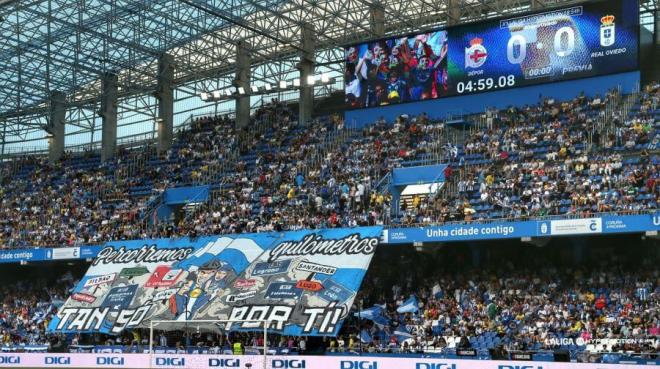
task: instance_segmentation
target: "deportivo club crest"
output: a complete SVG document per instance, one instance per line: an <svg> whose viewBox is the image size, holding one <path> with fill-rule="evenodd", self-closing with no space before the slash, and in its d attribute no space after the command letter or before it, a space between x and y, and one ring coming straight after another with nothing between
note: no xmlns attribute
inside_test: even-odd
<svg viewBox="0 0 660 369"><path fill-rule="evenodd" d="M465 66L472 68L478 68L482 66L485 62L487 58L487 51L483 44L483 39L479 38L475 38L470 41L470 47L465 49Z"/></svg>
<svg viewBox="0 0 660 369"><path fill-rule="evenodd" d="M615 18L613 15L606 15L601 18L600 35L600 43L602 47L609 47L615 43L615 26L614 22Z"/></svg>

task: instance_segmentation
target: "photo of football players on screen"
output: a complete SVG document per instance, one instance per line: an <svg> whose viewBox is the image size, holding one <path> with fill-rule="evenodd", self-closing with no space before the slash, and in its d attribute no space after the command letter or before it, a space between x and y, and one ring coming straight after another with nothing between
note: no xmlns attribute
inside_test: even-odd
<svg viewBox="0 0 660 369"><path fill-rule="evenodd" d="M437 98L447 94L447 31L436 31L415 36L411 38L407 37L378 41L350 47L346 49L345 60L345 90L346 102L350 108L357 108L378 106Z"/></svg>

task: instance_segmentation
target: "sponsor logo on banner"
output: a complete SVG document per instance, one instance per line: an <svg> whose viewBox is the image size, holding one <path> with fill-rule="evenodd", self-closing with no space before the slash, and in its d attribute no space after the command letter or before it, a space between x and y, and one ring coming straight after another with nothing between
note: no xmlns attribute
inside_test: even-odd
<svg viewBox="0 0 660 369"><path fill-rule="evenodd" d="M600 35L600 43L602 47L607 47L612 46L615 42L615 22L614 24L615 17L612 15L606 15L601 18Z"/></svg>
<svg viewBox="0 0 660 369"><path fill-rule="evenodd" d="M550 235L569 235L574 234L597 233L602 233L602 218L585 218L583 219L574 219L554 220L550 221Z"/></svg>
<svg viewBox="0 0 660 369"><path fill-rule="evenodd" d="M308 272L317 273L328 275L334 275L338 269L336 267L318 264L306 261L302 261L296 266L296 270Z"/></svg>
<svg viewBox="0 0 660 369"><path fill-rule="evenodd" d="M208 362L208 366L210 367L229 368L239 368L241 367L240 363L240 359L236 358L237 359L226 358L228 359L214 358L209 358Z"/></svg>
<svg viewBox="0 0 660 369"><path fill-rule="evenodd" d="M58 356L47 356L45 357L44 358L44 364L47 365L70 365L71 363L71 359L70 357Z"/></svg>
<svg viewBox="0 0 660 369"><path fill-rule="evenodd" d="M72 259L76 259L80 258L80 247L73 247L71 248L56 248L52 249L51 257L53 260Z"/></svg>
<svg viewBox="0 0 660 369"><path fill-rule="evenodd" d="M391 231L393 232L389 232L389 236L388 240L407 240L408 238L406 233L402 231Z"/></svg>
<svg viewBox="0 0 660 369"><path fill-rule="evenodd" d="M498 369L543 369L543 366L529 365L500 365L499 364Z"/></svg>
<svg viewBox="0 0 660 369"><path fill-rule="evenodd" d="M92 295L83 293L75 293L71 295L71 299L78 301L88 303L90 304L96 301L96 297Z"/></svg>
<svg viewBox="0 0 660 369"><path fill-rule="evenodd" d="M97 246L84 246L80 248L80 257L81 259L92 258L96 256L97 254L97 249L101 248Z"/></svg>
<svg viewBox="0 0 660 369"><path fill-rule="evenodd" d="M306 361L298 359L271 359L271 369L304 369L306 366Z"/></svg>
<svg viewBox="0 0 660 369"><path fill-rule="evenodd" d="M234 283L233 287L234 287L241 290L246 290L251 289L255 287L257 282L256 279L237 279Z"/></svg>
<svg viewBox="0 0 660 369"><path fill-rule="evenodd" d="M170 366L181 367L185 366L185 358L181 357L156 357L155 360L155 365L158 366Z"/></svg>
<svg viewBox="0 0 660 369"><path fill-rule="evenodd" d="M324 300L330 302L336 301L340 303L343 303L351 298L355 293L351 290L338 283L331 279L329 279L324 282L324 290L317 295Z"/></svg>
<svg viewBox="0 0 660 369"><path fill-rule="evenodd" d="M91 278L86 281L84 285L85 288L91 287L103 284L108 284L112 282L116 279L117 274L115 273L111 273L109 274Z"/></svg>
<svg viewBox="0 0 660 369"><path fill-rule="evenodd" d="M295 283L287 282L272 282L268 287L265 293L264 297L272 299L297 299L301 296L302 292L301 290L297 288Z"/></svg>
<svg viewBox="0 0 660 369"><path fill-rule="evenodd" d="M137 290L138 285L134 285L114 287L108 292L106 297L100 307L109 307L113 310L121 310L129 308L130 305Z"/></svg>
<svg viewBox="0 0 660 369"><path fill-rule="evenodd" d="M177 292L177 289L173 288L175 289L169 289L157 292L153 295L152 300L156 301L169 299L171 296Z"/></svg>
<svg viewBox="0 0 660 369"><path fill-rule="evenodd" d="M96 364L102 366L123 366L125 362L124 358L122 357L106 357L100 356L96 358Z"/></svg>
<svg viewBox="0 0 660 369"><path fill-rule="evenodd" d="M170 287L174 285L184 270L180 269L173 269L169 266L162 265L157 267L148 280L144 286L149 288L158 287Z"/></svg>
<svg viewBox="0 0 660 369"><path fill-rule="evenodd" d="M288 260L283 260L270 263L266 262L257 263L254 268L251 274L253 276L267 276L279 274L287 272L291 261L290 259Z"/></svg>
<svg viewBox="0 0 660 369"><path fill-rule="evenodd" d="M486 49L483 45L483 39L479 38L473 38L470 42L470 47L465 49L465 67L467 67L475 69L481 67L486 61L488 54Z"/></svg>
<svg viewBox="0 0 660 369"><path fill-rule="evenodd" d="M123 277L134 277L143 275L149 273L149 271L146 267L140 266L142 267L123 268L118 276Z"/></svg>
<svg viewBox="0 0 660 369"><path fill-rule="evenodd" d="M228 303L232 303L245 300L253 297L256 295L257 291L253 290L249 291L243 292L237 294L227 295L226 298L226 302Z"/></svg>
<svg viewBox="0 0 660 369"><path fill-rule="evenodd" d="M455 364L441 363L418 363L420 362L416 363L415 369L457 369L457 365Z"/></svg>
<svg viewBox="0 0 660 369"><path fill-rule="evenodd" d="M20 364L21 361L19 356L9 355L0 355L0 364Z"/></svg>
<svg viewBox="0 0 660 369"><path fill-rule="evenodd" d="M378 366L376 361L346 361L344 360L340 362L340 368L338 369L378 369Z"/></svg>
<svg viewBox="0 0 660 369"><path fill-rule="evenodd" d="M295 284L296 288L297 288L314 292L317 292L323 289L323 285L319 282L314 281L300 280Z"/></svg>

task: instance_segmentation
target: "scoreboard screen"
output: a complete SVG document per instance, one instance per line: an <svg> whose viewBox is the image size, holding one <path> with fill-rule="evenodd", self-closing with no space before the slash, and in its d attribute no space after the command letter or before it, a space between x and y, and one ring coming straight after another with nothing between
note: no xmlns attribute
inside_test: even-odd
<svg viewBox="0 0 660 369"><path fill-rule="evenodd" d="M345 51L345 100L348 108L363 108L490 91L515 87L638 70L638 54L639 10L637 1L617 0L588 3L450 28L421 34L382 40L347 47Z"/></svg>

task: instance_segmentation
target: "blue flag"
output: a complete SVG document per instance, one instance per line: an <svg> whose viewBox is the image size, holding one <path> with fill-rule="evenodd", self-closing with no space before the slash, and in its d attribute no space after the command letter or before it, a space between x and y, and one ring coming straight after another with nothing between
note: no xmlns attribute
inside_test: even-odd
<svg viewBox="0 0 660 369"><path fill-rule="evenodd" d="M389 320L384 314L383 307L379 305L374 305L373 307L354 313L354 316L363 319L370 320L377 324L382 326L385 325L389 325Z"/></svg>
<svg viewBox="0 0 660 369"><path fill-rule="evenodd" d="M368 344L372 342L373 342L373 340L369 333L366 329L362 329L361 333L360 334L360 338L362 343L366 343Z"/></svg>
<svg viewBox="0 0 660 369"><path fill-rule="evenodd" d="M416 313L419 311L417 298L413 294L409 299L404 302L397 310L398 313Z"/></svg>
<svg viewBox="0 0 660 369"><path fill-rule="evenodd" d="M405 327L400 327L393 333L396 337L398 342L401 343L406 340L414 337L413 336L413 335L409 333Z"/></svg>

